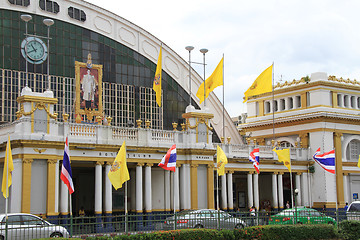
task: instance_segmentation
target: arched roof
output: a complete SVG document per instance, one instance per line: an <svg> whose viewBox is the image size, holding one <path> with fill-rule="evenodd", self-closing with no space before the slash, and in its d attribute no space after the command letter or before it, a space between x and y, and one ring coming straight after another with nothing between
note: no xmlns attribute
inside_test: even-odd
<svg viewBox="0 0 360 240"><path fill-rule="evenodd" d="M162 57L163 55L163 70L169 74L181 87L188 91L189 87L189 67L187 62L168 46L160 40L145 30L131 22L111 12L100 7L81 0L59 0L53 1L59 5L59 11L57 14L42 10L39 6L39 1L30 1L30 5L26 7L15 5L6 0L0 2L0 7L4 9L15 10L43 16L49 18L57 19L63 21L97 32L122 44L137 52L152 61L156 64L161 43L163 47ZM214 116L211 122L219 137L223 136L223 109L222 104L212 91L207 100L207 107ZM231 137L231 143L238 144L242 144L241 137L227 112L225 111L224 123L225 129L225 137ZM191 95L193 100L199 105L199 100L196 96L196 92L203 80L195 71L192 71L191 77L192 79ZM86 15L86 21L81 21L71 18L68 14L68 7L76 8L83 11Z"/></svg>

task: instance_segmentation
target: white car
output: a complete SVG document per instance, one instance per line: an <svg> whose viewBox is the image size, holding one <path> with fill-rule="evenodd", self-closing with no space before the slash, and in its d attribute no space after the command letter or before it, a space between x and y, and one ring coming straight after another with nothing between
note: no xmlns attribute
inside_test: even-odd
<svg viewBox="0 0 360 240"><path fill-rule="evenodd" d="M19 213L8 213L7 228L7 239L35 239L39 238L60 237L69 237L69 233L64 227L52 224L36 216L31 214ZM5 239L6 225L6 219L5 214L0 214L1 225L0 226L0 239L3 240Z"/></svg>
<svg viewBox="0 0 360 240"><path fill-rule="evenodd" d="M355 201L351 203L348 208L346 213L347 219L348 220L360 220L360 201Z"/></svg>

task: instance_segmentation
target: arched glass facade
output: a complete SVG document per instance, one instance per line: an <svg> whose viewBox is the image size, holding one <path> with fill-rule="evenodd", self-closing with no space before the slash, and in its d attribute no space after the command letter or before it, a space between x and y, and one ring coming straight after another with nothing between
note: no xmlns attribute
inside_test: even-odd
<svg viewBox="0 0 360 240"><path fill-rule="evenodd" d="M151 89L156 68L156 64L133 50L117 42L98 33L54 18L55 24L50 27L50 63L51 89L59 100L58 109L56 109L60 117L63 112L71 114L74 94L75 61L86 62L88 53L91 53L93 63L103 65L103 79L104 113L113 117L120 108L120 105L125 102L119 100L112 104L109 103L116 99L122 99L133 98L125 111L130 111L127 116L121 119L115 119L114 123L120 125L125 124L127 119L133 122L138 119L153 119L152 127L167 129L172 129L172 122L183 123L182 116L189 101L188 93L173 79L163 70L162 86L163 92L163 109L158 108L153 100L154 94ZM26 62L20 51L21 42L25 37L25 23L20 18L22 12L0 9L0 43L2 47L0 51L0 65L2 70L1 81L2 88L1 101L1 122L10 122L16 119L17 104L16 99L25 84L25 76ZM29 77L29 86L33 91L42 92L46 87L45 74L47 74L47 60L43 63L38 65L28 64L28 73L36 73ZM43 23L44 16L32 15L33 19L28 24L28 34L34 34L47 37L47 28ZM156 115L160 116L161 121L156 122ZM122 89L129 94L121 94ZM197 105L193 101L191 105ZM119 94L114 93L119 90Z"/></svg>

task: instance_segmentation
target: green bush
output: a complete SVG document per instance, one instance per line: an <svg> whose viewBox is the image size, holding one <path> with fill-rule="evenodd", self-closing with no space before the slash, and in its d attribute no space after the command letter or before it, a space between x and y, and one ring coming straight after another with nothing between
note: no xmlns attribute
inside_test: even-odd
<svg viewBox="0 0 360 240"><path fill-rule="evenodd" d="M245 228L244 230L234 230L234 234L236 239L255 239L268 240L277 239L281 240L314 239L333 239L337 237L335 229L332 225L275 225L271 226L261 226Z"/></svg>
<svg viewBox="0 0 360 240"><path fill-rule="evenodd" d="M105 236L87 238L87 240L114 239L112 240L170 240L236 240L241 239L276 240L302 240L313 239L311 240L320 239L335 239L339 238L333 225L267 225L269 226L261 226L249 227L244 229L224 230L219 231L214 229L191 229L181 230L161 231L150 233L142 233L131 235L120 235L106 238ZM356 237L360 236L360 222L357 222L355 227L354 223L350 223L345 226L343 231L347 234L347 239L357 239ZM357 229L357 231L344 230L347 228L352 229L352 230Z"/></svg>
<svg viewBox="0 0 360 240"><path fill-rule="evenodd" d="M360 239L360 221L350 220L352 221L345 220L341 222L340 222L339 226L340 230L340 236L344 239L349 239L353 240L356 239Z"/></svg>

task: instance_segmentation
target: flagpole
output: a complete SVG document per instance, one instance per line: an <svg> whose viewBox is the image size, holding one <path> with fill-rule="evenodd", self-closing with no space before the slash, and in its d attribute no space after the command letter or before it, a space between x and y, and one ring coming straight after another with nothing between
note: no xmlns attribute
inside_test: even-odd
<svg viewBox="0 0 360 240"><path fill-rule="evenodd" d="M335 161L334 159L335 163L335 187L336 203L336 218L337 224L339 224L338 221L338 203L337 188L337 172L336 170L337 166L336 155L335 156ZM336 154L336 149L334 147L335 152Z"/></svg>
<svg viewBox="0 0 360 240"><path fill-rule="evenodd" d="M175 218L176 212L176 207L175 203L176 205L175 192L175 175L176 167L175 165L175 170L172 174L173 180L173 192L172 190L173 196L173 205L174 221L174 230L176 230L176 216Z"/></svg>
<svg viewBox="0 0 360 240"><path fill-rule="evenodd" d="M224 90L225 86L224 81L225 83L224 78L224 53L223 55L223 130L224 144L225 142L225 122L224 124L225 119L224 112L225 112L224 105L225 104L224 99Z"/></svg>
<svg viewBox="0 0 360 240"><path fill-rule="evenodd" d="M73 233L73 221L72 206L72 200L70 192L69 194L68 192L69 196L69 200L70 216L70 237L72 237Z"/></svg>
<svg viewBox="0 0 360 240"><path fill-rule="evenodd" d="M129 232L128 231L128 216L127 201L127 180L125 183L125 200L124 198L125 204L125 233Z"/></svg>
<svg viewBox="0 0 360 240"><path fill-rule="evenodd" d="M7 158L5 162L6 162L6 192L5 190L6 198L5 215L6 222L5 231L5 239L7 240L8 230L8 196L9 198L8 189L8 180L9 164L9 160L10 156L9 155L10 150L9 152L10 147L9 145L10 143L10 138L8 134L8 141L6 149L6 154ZM8 145L9 146L9 150L8 147Z"/></svg>
<svg viewBox="0 0 360 240"><path fill-rule="evenodd" d="M274 116L275 109L274 94L274 63L273 61L272 78L272 103L273 109L272 107L273 127L273 143L275 147L275 131Z"/></svg>

